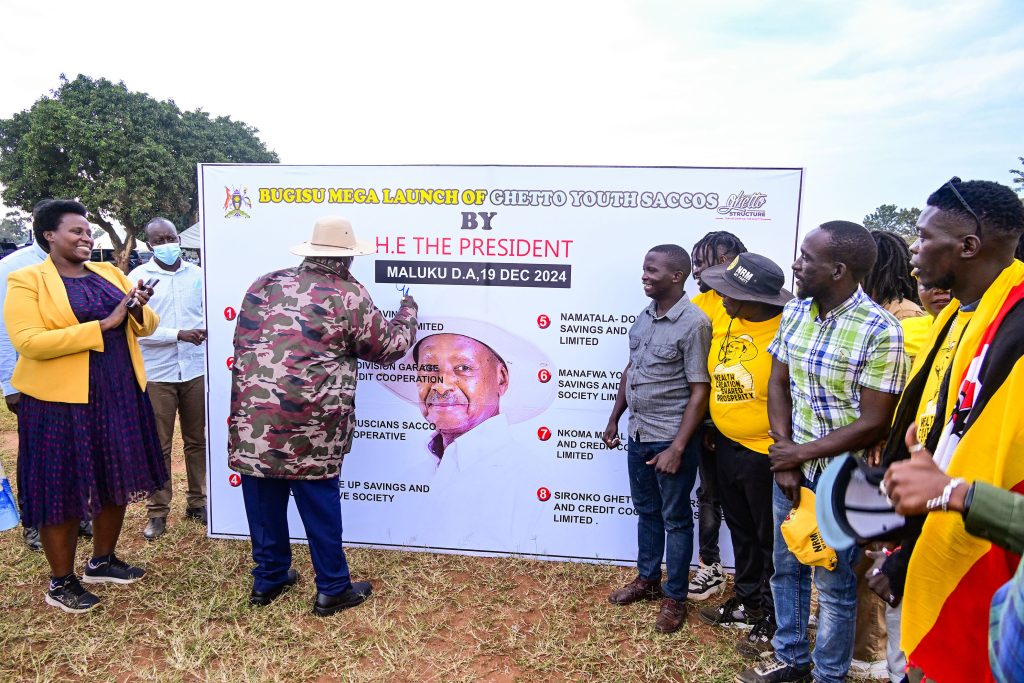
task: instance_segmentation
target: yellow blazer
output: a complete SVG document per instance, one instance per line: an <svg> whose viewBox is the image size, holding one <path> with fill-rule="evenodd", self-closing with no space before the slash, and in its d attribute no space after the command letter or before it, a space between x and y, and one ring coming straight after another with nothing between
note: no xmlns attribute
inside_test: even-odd
<svg viewBox="0 0 1024 683"><path fill-rule="evenodd" d="M65 287L49 255L42 263L15 271L8 276L8 288L4 309L4 320L13 346L19 355L11 382L18 391L40 400L70 403L87 403L89 391L89 352L105 350L99 321L80 323L73 313ZM152 335L159 322L159 316L147 305L143 310L143 323L139 324L130 313L125 326L130 354L137 381L143 391L146 386L146 376L137 337ZM86 262L85 266L127 293L134 286L117 267L111 264Z"/></svg>

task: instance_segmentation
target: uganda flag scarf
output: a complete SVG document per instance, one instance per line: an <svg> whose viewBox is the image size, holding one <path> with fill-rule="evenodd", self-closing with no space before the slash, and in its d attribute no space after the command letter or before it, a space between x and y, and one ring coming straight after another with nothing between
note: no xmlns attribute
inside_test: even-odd
<svg viewBox="0 0 1024 683"><path fill-rule="evenodd" d="M987 289L959 343L951 367L942 431L934 450L935 460L952 477L985 481L999 487L1024 493L1024 301L1024 263L1014 260ZM987 650L989 606L995 590L1011 578L1020 558L966 533L961 514L934 512L927 515L909 563L903 603L902 645L910 664L921 669L927 677L941 683L992 681ZM959 306L955 301L943 311L933 327L932 346Z"/></svg>

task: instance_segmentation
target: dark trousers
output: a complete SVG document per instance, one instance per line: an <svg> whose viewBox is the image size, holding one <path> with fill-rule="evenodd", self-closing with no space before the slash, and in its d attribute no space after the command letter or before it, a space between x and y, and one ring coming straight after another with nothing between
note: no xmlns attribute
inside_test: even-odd
<svg viewBox="0 0 1024 683"><path fill-rule="evenodd" d="M749 613L760 610L774 613L770 581L773 571L773 557L774 537L772 499L774 481L767 455L756 452L717 433L715 450L720 499L730 533L736 562L735 585L736 596L743 602Z"/></svg>
<svg viewBox="0 0 1024 683"><path fill-rule="evenodd" d="M699 448L699 469L700 483L697 489L698 511L698 539L700 560L706 565L720 563L719 536L723 509L719 498L717 469L715 452L703 447L703 432L706 428L717 434L713 427L703 427L693 436Z"/></svg>
<svg viewBox="0 0 1024 683"><path fill-rule="evenodd" d="M289 494L294 495L295 503L305 529L310 549L317 591L330 597L341 594L351 585L349 571L342 545L342 521L340 504L339 481L337 477L323 480L292 480L263 478L244 475L241 478L244 503L252 541L254 590L265 592L285 583L292 558L287 513Z"/></svg>

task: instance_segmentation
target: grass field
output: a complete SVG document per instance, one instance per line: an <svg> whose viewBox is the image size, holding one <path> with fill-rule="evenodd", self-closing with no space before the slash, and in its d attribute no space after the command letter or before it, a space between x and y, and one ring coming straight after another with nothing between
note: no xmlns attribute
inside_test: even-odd
<svg viewBox="0 0 1024 683"><path fill-rule="evenodd" d="M308 549L295 546L295 565L302 577L297 588L264 610L248 607L250 544L206 539L203 527L183 520L183 496L176 496L166 536L149 544L140 535L145 522L145 505L130 507L118 554L149 571L142 583L97 588L102 607L82 616L68 615L42 602L48 569L43 555L25 550L19 530L0 534L0 681L494 681L730 681L745 664L733 650L735 631L718 631L699 622L693 604L685 629L668 636L654 632L655 602L617 608L606 601L607 591L633 579L633 569L609 566L352 549L347 554L355 578L372 580L376 595L359 607L322 620L309 613L314 590ZM2 409L0 413L0 458L13 484L17 449L15 418ZM90 544L81 544L78 555L78 572L88 557ZM183 473L176 466L175 491L183 491Z"/></svg>

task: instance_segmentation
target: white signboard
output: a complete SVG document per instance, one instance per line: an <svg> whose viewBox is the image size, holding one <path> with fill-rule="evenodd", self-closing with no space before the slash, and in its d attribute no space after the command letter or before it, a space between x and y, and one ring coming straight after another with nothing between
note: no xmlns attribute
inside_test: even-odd
<svg viewBox="0 0 1024 683"><path fill-rule="evenodd" d="M347 544L478 554L515 554L548 558L632 563L636 556L636 526L626 469L626 416L620 423L623 446L610 451L600 442L628 356L627 330L648 302L640 283L642 258L653 245L675 242L689 250L707 231L728 230L741 238L749 250L769 256L787 270L795 252L802 170L727 168L201 165L200 174L208 344L209 503L211 536L227 538L248 536L239 480L225 465L234 320L248 285L263 273L299 264L287 248L310 238L314 222L324 214L349 217L359 238L377 240L378 255L356 258L352 271L388 316L395 311L406 287L420 306L419 341L443 332L448 341L467 338L483 343L505 363L508 378L488 384L429 371L448 361L456 350L435 343L424 357L407 356L388 368L360 362L357 397L357 432L339 480ZM489 392L500 394L500 413L471 427L448 445L440 464L427 445L456 418L473 425L474 399ZM305 532L293 506L289 517L293 539L304 540ZM425 399L442 382L446 399ZM723 524L723 562L732 563ZM480 359L465 349L467 366Z"/></svg>

